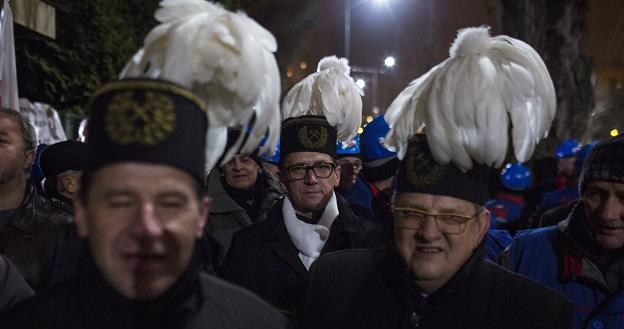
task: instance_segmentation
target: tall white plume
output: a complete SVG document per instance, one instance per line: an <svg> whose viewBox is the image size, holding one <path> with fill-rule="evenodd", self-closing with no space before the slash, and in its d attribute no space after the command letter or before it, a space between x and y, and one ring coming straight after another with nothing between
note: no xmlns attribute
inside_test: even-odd
<svg viewBox="0 0 624 329"><path fill-rule="evenodd" d="M362 120L362 101L363 91L355 83L350 75L350 69L347 59L334 56L329 56L321 59L316 72L308 76L291 88L282 102L282 116L284 120L293 117L297 117L305 115L320 115L325 117L331 125L337 129L337 139L341 141L348 141L356 134Z"/></svg>
<svg viewBox="0 0 624 329"><path fill-rule="evenodd" d="M161 24L155 27L146 37L143 48L138 51L121 72L120 77L138 77L157 78L175 82L190 89L206 102L209 126L207 150L207 172L212 169L225 150L227 138L227 127L243 127L244 132L255 113L255 122L243 147L242 152L251 152L257 148L264 136L268 134L268 138L261 151L273 150L278 142L281 121L279 117L280 77L278 67L273 53L277 50L276 41L272 34L243 13L234 13L226 10L219 5L203 0L165 0L160 3L161 8L155 12L155 17ZM229 150L224 161L234 154L236 150ZM244 137L242 133L239 145Z"/></svg>
<svg viewBox="0 0 624 329"><path fill-rule="evenodd" d="M472 169L472 161L498 168L504 164L510 145L517 161L524 162L530 158L538 141L547 135L556 111L556 97L553 83L544 62L533 48L524 42L507 36L490 37L488 27L461 29L450 50L450 57L410 83L399 95L388 108L385 118L391 128L386 138L386 144L396 148L400 159L404 157L410 136L425 128L429 145L435 159L441 163L451 162L463 171Z"/></svg>

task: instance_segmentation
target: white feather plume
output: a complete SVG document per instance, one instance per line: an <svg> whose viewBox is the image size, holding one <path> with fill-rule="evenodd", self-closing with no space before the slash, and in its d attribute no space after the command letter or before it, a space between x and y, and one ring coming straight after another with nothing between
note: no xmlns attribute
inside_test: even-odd
<svg viewBox="0 0 624 329"><path fill-rule="evenodd" d="M202 0L165 0L160 3L161 8L155 12L155 17L161 24L155 27L146 37L143 48L136 53L121 73L120 77L142 77L163 79L175 82L190 89L206 102L209 127L207 149L207 172L212 169L225 150L227 137L227 127L243 127L245 131L255 113L255 122L243 147L242 152L251 152L257 148L264 136L268 133L268 139L262 148L262 152L274 149L279 138L280 124L279 114L280 80L278 67L273 53L277 50L276 41L272 34L243 13L233 13L216 4ZM235 151L229 150L224 161L228 160Z"/></svg>
<svg viewBox="0 0 624 329"><path fill-rule="evenodd" d="M316 72L308 76L291 88L282 102L282 116L284 120L293 117L297 117L305 115L320 115L325 117L331 126L336 127L338 140L347 141L355 136L362 120L362 101L363 91L355 83L350 75L350 69L347 59L334 56L327 56L320 61Z"/></svg>
<svg viewBox="0 0 624 329"><path fill-rule="evenodd" d="M426 127L427 139L434 158L441 163L451 162L465 172L472 167L473 161L497 168L503 165L510 145L517 161L524 162L530 158L538 141L546 136L556 112L556 97L553 83L543 61L534 49L524 42L507 36L490 37L488 27L461 29L450 50L450 57L410 83L399 95L388 108L385 118L391 128L386 138L386 144L396 148L400 160L405 154L409 138Z"/></svg>

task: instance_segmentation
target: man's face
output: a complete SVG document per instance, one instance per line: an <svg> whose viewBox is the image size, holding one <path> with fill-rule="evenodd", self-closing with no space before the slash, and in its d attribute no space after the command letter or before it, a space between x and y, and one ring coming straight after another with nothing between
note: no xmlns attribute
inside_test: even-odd
<svg viewBox="0 0 624 329"><path fill-rule="evenodd" d="M280 176L282 182L288 191L288 196L293 206L296 211L305 213L322 211L325 207L331 198L335 187L337 187L340 180L340 168L336 167L327 178L318 178L312 170L308 170L303 179L291 179L288 168L296 166L312 166L322 164L333 164L334 161L330 155L322 153L312 152L295 152L287 155L284 161Z"/></svg>
<svg viewBox="0 0 624 329"><path fill-rule="evenodd" d="M438 214L457 215L467 217L475 216L465 222L463 232L456 234L446 234L441 232L432 216L427 216L418 229L408 229L399 227L400 216L395 212L394 238L396 247L399 253L412 273L418 287L429 294L443 286L463 265L473 253L485 235L489 225L489 214L486 209L475 215L475 206L470 202L452 197L418 193L398 193L393 201L393 206L411 208L431 214Z"/></svg>
<svg viewBox="0 0 624 329"><path fill-rule="evenodd" d="M587 184L582 196L583 201L589 226L596 239L597 243L603 248L610 250L617 250L624 247L624 183L618 183L603 181L594 181Z"/></svg>
<svg viewBox="0 0 624 329"><path fill-rule="evenodd" d="M560 175L570 177L578 175L577 162L577 158L575 157L568 157L560 159L557 161L558 173Z"/></svg>
<svg viewBox="0 0 624 329"><path fill-rule="evenodd" d="M149 164L121 163L104 167L95 172L86 199L75 201L75 215L80 235L87 238L96 263L107 281L120 293L127 298L139 300L150 300L158 297L174 284L187 268L194 248L194 241L201 237L209 206L209 199L198 200L193 178L185 172L166 166Z"/></svg>
<svg viewBox="0 0 624 329"><path fill-rule="evenodd" d="M242 190L250 190L255 185L260 168L256 162L252 157L243 155L236 155L233 159L224 165L223 170L225 179L227 184L234 188Z"/></svg>
<svg viewBox="0 0 624 329"><path fill-rule="evenodd" d="M25 180L25 174L31 166L34 158L34 150L25 150L22 137L23 138L19 124L16 119L5 114L0 114L0 185L2 185L19 180Z"/></svg>
<svg viewBox="0 0 624 329"><path fill-rule="evenodd" d="M362 161L357 157L342 157L338 162L340 166L341 170L341 174L339 186L341 190L345 191L351 188L356 182L359 173L362 167Z"/></svg>

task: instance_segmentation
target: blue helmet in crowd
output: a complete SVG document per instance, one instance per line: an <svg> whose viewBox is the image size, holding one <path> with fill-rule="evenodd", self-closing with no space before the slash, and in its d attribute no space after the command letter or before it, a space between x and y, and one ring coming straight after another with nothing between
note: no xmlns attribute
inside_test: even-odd
<svg viewBox="0 0 624 329"><path fill-rule="evenodd" d="M357 135L351 139L352 140L346 143L339 141L336 142L337 154L339 157L342 156L359 156L360 152L360 135Z"/></svg>
<svg viewBox="0 0 624 329"><path fill-rule="evenodd" d="M524 165L520 163L509 163L503 169L500 176L502 185L508 189L515 191L522 191L527 189L531 185L532 179L532 174L530 169Z"/></svg>
<svg viewBox="0 0 624 329"><path fill-rule="evenodd" d="M389 151L382 143L382 141L390 129L389 126L384 119L384 115L380 115L365 126L361 135L361 156L364 161L396 156L396 152Z"/></svg>
<svg viewBox="0 0 624 329"><path fill-rule="evenodd" d="M576 157L582 146L579 142L574 139L570 138L561 143L556 149L555 154L557 160L570 157Z"/></svg>

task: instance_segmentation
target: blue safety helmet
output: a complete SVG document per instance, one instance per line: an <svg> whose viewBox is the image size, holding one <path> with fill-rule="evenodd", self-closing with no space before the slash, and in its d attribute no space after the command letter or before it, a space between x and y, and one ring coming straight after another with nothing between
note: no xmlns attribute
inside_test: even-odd
<svg viewBox="0 0 624 329"><path fill-rule="evenodd" d="M530 169L524 165L520 163L509 163L503 169L500 176L502 185L508 189L515 191L522 191L527 189L531 185L532 179L532 174Z"/></svg>
<svg viewBox="0 0 624 329"><path fill-rule="evenodd" d="M339 156L358 156L360 153L360 135L356 135L356 136L346 143L339 141L336 142L337 154Z"/></svg>
<svg viewBox="0 0 624 329"><path fill-rule="evenodd" d="M573 139L567 139L559 145L556 149L555 154L557 160L569 157L576 157L582 145L577 141Z"/></svg>
<svg viewBox="0 0 624 329"><path fill-rule="evenodd" d="M361 156L364 161L372 160L394 156L397 154L389 150L383 145L382 141L390 129L382 114L373 120L364 127L360 142L361 148Z"/></svg>

